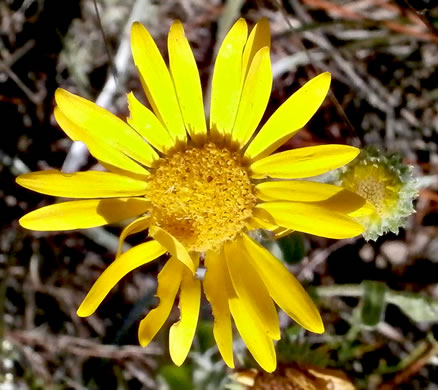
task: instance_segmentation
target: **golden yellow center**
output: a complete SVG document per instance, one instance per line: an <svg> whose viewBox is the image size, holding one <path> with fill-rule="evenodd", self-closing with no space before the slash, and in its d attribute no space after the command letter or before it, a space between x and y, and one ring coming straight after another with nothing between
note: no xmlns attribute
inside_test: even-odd
<svg viewBox="0 0 438 390"><path fill-rule="evenodd" d="M357 165L351 172L347 173L343 181L343 186L355 192L370 202L375 207L377 214L381 217L397 202L400 185L399 181L383 168L381 167L370 165Z"/></svg>
<svg viewBox="0 0 438 390"><path fill-rule="evenodd" d="M385 199L386 187L384 182L380 182L373 178L365 178L358 183L357 193L361 196L369 201L376 209L376 210L380 216L383 212L383 208Z"/></svg>
<svg viewBox="0 0 438 390"><path fill-rule="evenodd" d="M226 241L234 239L236 235L244 229L256 203L252 185L240 154L231 151L227 148L218 146L213 143L208 143L202 146L187 147L184 151L177 151L160 160L154 168L149 181L148 197L153 205L151 215L154 224L166 230L180 241L190 251L196 251L200 252L219 249Z"/></svg>

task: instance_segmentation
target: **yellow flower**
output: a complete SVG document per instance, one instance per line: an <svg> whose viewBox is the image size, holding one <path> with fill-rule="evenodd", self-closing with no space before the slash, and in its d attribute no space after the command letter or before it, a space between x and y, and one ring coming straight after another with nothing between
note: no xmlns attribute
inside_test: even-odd
<svg viewBox="0 0 438 390"><path fill-rule="evenodd" d="M359 156L354 161L338 170L334 176L335 183L347 189L356 193L368 201L374 207L369 214L363 213L356 215L350 214L364 226L363 236L367 240L374 240L390 231L398 235L399 228L404 226L408 216L414 213L413 201L418 195L416 187L416 181L413 175L413 167L403 163L401 157L396 154L386 154L372 146L368 146L362 150Z"/></svg>
<svg viewBox="0 0 438 390"><path fill-rule="evenodd" d="M275 303L303 327L315 333L323 333L324 327L318 311L303 288L281 263L246 234L252 229L295 230L337 239L360 235L364 229L348 215L363 206L365 201L356 194L336 186L314 182L276 179L298 179L318 175L346 164L356 157L359 149L341 145L313 146L269 155L305 125L323 102L330 84L330 73L324 73L312 79L286 101L253 136L266 108L271 90L272 76L269 51L270 39L268 21L261 20L248 35L246 22L240 18L228 33L218 53L213 75L209 126L205 121L200 79L194 57L179 20L172 25L168 36L169 68L165 63L148 31L139 22L132 26L132 54L152 111L142 104L132 93L128 94L130 113L127 123L91 102L61 89L56 90L55 118L70 138L84 142L108 172L91 171L68 174L53 170L22 175L16 181L24 187L49 195L85 199L51 205L29 213L19 221L27 229L51 231L94 227L137 217L120 235L120 248L127 235L148 230L149 240L117 256L95 283L77 311L79 316L90 316L109 292L124 275L168 252L171 256L158 276L157 296L161 303L142 320L139 329L139 342L146 347L166 321L178 293L181 319L170 328L170 355L177 365L182 364L190 349L198 319L201 295L201 282L195 272L201 265L206 268L203 288L214 315L214 338L227 365L233 368L232 333L231 317L254 359L267 371L273 371L277 365L273 341L281 338Z"/></svg>

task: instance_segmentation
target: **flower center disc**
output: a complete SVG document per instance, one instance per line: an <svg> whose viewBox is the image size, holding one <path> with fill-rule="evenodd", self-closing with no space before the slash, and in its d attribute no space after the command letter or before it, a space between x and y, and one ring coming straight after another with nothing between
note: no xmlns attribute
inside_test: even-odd
<svg viewBox="0 0 438 390"><path fill-rule="evenodd" d="M212 143L207 143L202 146L189 146L183 151L177 151L160 160L155 167L149 180L148 197L153 204L151 216L153 223L167 231L179 240L188 250L201 252L219 249L226 241L234 239L236 235L244 229L256 203L256 198L253 193L253 188L246 169L239 154L231 151L225 147L220 147Z"/></svg>
<svg viewBox="0 0 438 390"><path fill-rule="evenodd" d="M387 210L392 208L397 201L397 196L400 186L397 180L393 177L383 168L369 165L358 165L350 172L345 177L342 184L345 188L350 189L369 201L376 208L377 214L381 217L385 214Z"/></svg>

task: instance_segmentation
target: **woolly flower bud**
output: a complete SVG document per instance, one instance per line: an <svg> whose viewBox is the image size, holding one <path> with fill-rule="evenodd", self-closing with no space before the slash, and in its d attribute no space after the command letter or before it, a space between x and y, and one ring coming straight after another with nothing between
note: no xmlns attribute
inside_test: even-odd
<svg viewBox="0 0 438 390"><path fill-rule="evenodd" d="M416 183L412 173L414 167L403 164L399 155L393 154L386 156L374 147L366 147L353 162L338 170L334 179L335 183L362 196L375 207L375 212L369 215L362 215L355 218L366 228L363 235L366 240L376 240L380 236L390 231L397 234L400 227L404 227L408 216L415 212L413 205L413 199L417 196Z"/></svg>

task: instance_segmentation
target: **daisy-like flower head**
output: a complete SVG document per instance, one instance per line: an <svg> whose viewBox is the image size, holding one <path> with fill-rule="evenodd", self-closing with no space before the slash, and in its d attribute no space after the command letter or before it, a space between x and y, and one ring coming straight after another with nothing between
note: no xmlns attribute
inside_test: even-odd
<svg viewBox="0 0 438 390"><path fill-rule="evenodd" d="M367 200L374 208L374 212L367 214L356 215L356 220L360 222L365 228L363 235L366 240L374 240L390 231L398 235L399 228L404 226L408 216L414 213L413 201L418 194L416 187L416 181L413 176L413 167L403 163L400 156L396 154L386 155L374 147L370 146L362 150L358 158L338 171L335 175L335 183L355 192Z"/></svg>
<svg viewBox="0 0 438 390"><path fill-rule="evenodd" d="M194 57L179 20L172 25L168 37L169 67L164 61L148 31L138 22L132 26L132 52L151 110L144 105L131 93L127 95L130 113L127 123L95 104L61 89L56 90L55 118L71 139L84 142L108 172L91 171L68 174L53 170L21 175L16 182L25 187L49 195L84 199L50 205L28 213L19 222L28 229L50 231L94 227L136 217L121 233L120 248L128 235L148 230L149 239L122 254L120 250L115 260L97 280L78 309L78 316L90 316L121 278L129 272L167 253L171 254L158 276L157 296L160 302L140 323L138 335L141 346L147 346L165 322L179 292L180 320L170 327L170 356L177 365L182 364L190 349L198 319L202 286L214 314L214 336L220 352L228 366L233 367L232 320L254 358L267 371L273 371L277 365L273 341L281 338L275 303L303 327L313 332L321 333L325 330L318 311L301 285L276 258L246 234L252 229L295 230L337 239L360 235L364 228L349 215L365 206L365 200L354 193L337 186L306 181L294 180L321 174L350 162L359 152L357 148L340 145L313 146L270 155L304 126L323 102L330 84L330 73L323 73L308 82L285 102L255 134L271 93L272 76L269 52L270 40L268 21L262 19L248 34L246 21L239 19L226 36L218 53L213 73L209 125L205 121L201 84ZM198 280L196 270L201 266L206 268L204 281Z"/></svg>

